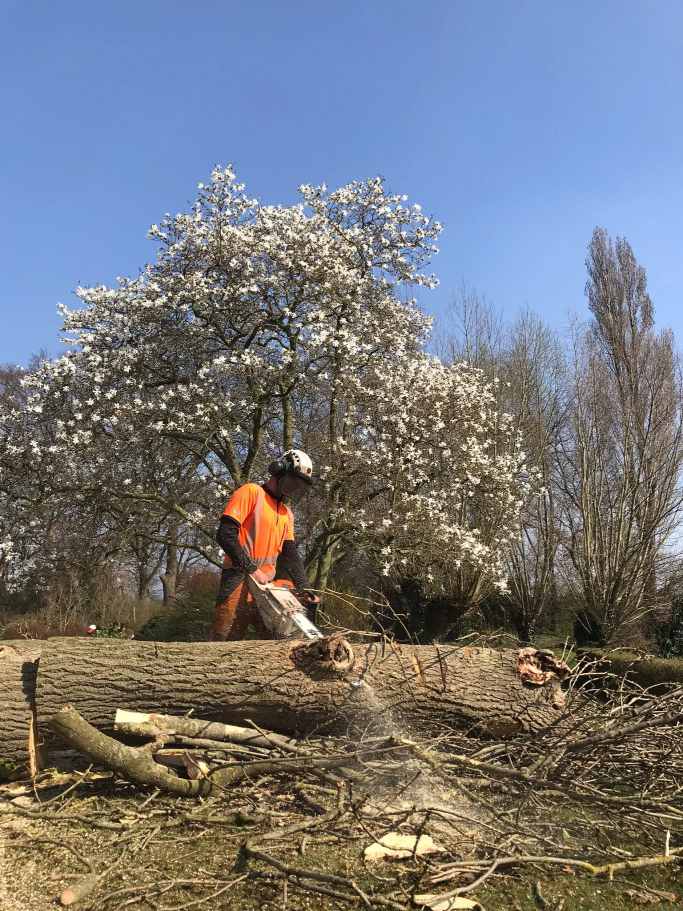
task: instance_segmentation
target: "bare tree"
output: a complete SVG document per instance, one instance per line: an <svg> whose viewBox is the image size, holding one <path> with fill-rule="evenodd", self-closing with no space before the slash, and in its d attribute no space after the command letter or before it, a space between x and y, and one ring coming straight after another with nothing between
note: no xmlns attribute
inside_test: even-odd
<svg viewBox="0 0 683 911"><path fill-rule="evenodd" d="M489 378L497 382L498 409L514 416L515 425L524 442L530 467L538 473L542 486L542 495L533 497L525 506L519 538L511 542L508 562L509 580L507 603L513 624L522 639L530 642L555 593L555 559L559 542L554 472L555 451L566 411L564 386L566 381L565 357L560 339L538 316L527 310L521 312L510 328L505 327L501 312L483 296L463 285L453 301L444 328L438 338L439 355L447 362L465 360L484 370Z"/></svg>
<svg viewBox="0 0 683 911"><path fill-rule="evenodd" d="M559 460L565 509L566 544L580 598L600 628L605 642L633 633L644 616L657 607L657 582L666 556L665 545L670 539L680 515L682 500L679 478L683 457L683 433L680 368L671 332L655 332L653 305L647 292L645 270L638 264L629 244L622 238L613 244L603 229L596 229L589 249L587 295L594 321L587 332L576 338L571 429L565 439Z"/></svg>
<svg viewBox="0 0 683 911"><path fill-rule="evenodd" d="M509 603L512 621L521 639L532 642L539 624L554 598L556 588L555 565L559 539L555 469L555 455L565 419L565 393L566 371L564 354L559 338L538 316L528 311L523 311L512 326L502 369L504 381L502 392L505 410L515 415L517 425L529 457L529 463L539 474L542 487L540 495L531 498L525 507L520 537L511 543L509 559Z"/></svg>
<svg viewBox="0 0 683 911"><path fill-rule="evenodd" d="M490 380L497 377L504 343L505 334L502 313L484 296L463 282L450 304L442 326L435 335L435 347L440 358L446 363L465 361L485 371Z"/></svg>

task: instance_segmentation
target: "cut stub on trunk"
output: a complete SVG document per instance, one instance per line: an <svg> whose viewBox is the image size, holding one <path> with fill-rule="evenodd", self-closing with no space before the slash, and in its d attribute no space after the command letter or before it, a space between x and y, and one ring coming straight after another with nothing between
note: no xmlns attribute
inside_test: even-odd
<svg viewBox="0 0 683 911"><path fill-rule="evenodd" d="M293 648L290 657L296 667L313 679L321 679L336 675L343 676L351 670L354 664L354 653L349 642L340 634L334 634L324 638L298 644Z"/></svg>
<svg viewBox="0 0 683 911"><path fill-rule="evenodd" d="M552 697L552 703L558 707L564 705L565 697L561 687L561 681L571 674L571 670L565 662L555 657L553 652L549 650L539 650L532 647L527 647L519 650L517 661L517 671L524 685L531 686L549 687Z"/></svg>

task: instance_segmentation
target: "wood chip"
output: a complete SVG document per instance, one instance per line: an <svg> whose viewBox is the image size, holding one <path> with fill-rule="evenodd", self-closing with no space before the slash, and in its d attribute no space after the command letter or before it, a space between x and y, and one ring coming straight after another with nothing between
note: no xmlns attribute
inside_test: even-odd
<svg viewBox="0 0 683 911"><path fill-rule="evenodd" d="M374 862L387 859L402 859L429 854L442 852L444 848L433 841L430 835L422 835L418 838L413 835L405 835L395 832L389 832L378 841L365 848L364 855L366 862Z"/></svg>
<svg viewBox="0 0 683 911"><path fill-rule="evenodd" d="M418 907L422 908L426 908L430 911L466 911L466 909L473 909L473 911L482 911L482 906L475 900L469 899L462 896L453 896L434 894L420 894L413 897L414 904Z"/></svg>

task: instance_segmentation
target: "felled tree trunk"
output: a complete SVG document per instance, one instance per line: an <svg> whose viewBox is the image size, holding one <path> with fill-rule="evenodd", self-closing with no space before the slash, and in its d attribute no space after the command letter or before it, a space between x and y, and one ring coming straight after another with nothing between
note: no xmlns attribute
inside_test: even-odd
<svg viewBox="0 0 683 911"><path fill-rule="evenodd" d="M283 733L326 731L370 724L386 731L396 729L406 733L467 725L498 735L543 728L557 719L564 701L559 680L569 669L553 670L552 661L535 661L532 648L521 662L518 650L498 651L480 647L399 646L386 643L352 645L338 636L314 642L268 641L180 644L101 639L50 639L44 644L37 681L36 702L40 734L46 734L50 719L68 703L92 725L111 732L117 708L181 715L190 712L205 719L232 722L248 720ZM10 741L17 745L18 729L15 725Z"/></svg>

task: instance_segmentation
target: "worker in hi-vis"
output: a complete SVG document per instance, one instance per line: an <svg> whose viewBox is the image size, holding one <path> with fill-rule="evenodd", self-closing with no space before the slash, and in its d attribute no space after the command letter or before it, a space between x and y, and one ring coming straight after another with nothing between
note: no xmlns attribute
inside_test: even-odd
<svg viewBox="0 0 683 911"><path fill-rule="evenodd" d="M232 494L222 515L216 538L225 554L224 564L216 604L211 639L217 641L242 639L249 624L254 626L259 638L271 638L260 617L247 585L247 576L251 574L260 585L275 580L277 563L278 575L287 575L292 580L277 579L275 584L293 587L296 596L306 608L310 620L315 623L315 612L319 599L311 592L303 563L295 542L293 515L286 501L295 501L311 488L313 469L311 458L304 451L291 449L269 466L270 477L265 484L248 483L241 486Z"/></svg>

